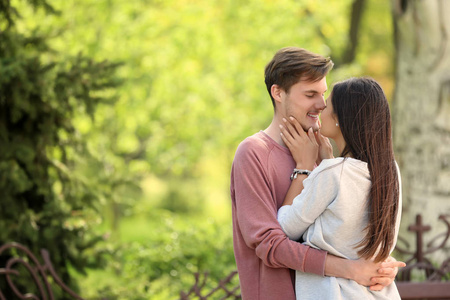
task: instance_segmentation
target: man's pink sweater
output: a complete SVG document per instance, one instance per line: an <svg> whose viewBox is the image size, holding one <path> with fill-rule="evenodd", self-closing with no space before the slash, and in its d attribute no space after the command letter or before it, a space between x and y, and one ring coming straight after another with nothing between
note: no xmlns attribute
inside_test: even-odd
<svg viewBox="0 0 450 300"><path fill-rule="evenodd" d="M294 274L291 269L312 273L324 276L326 252L317 250L288 239L282 230L277 220L277 212L282 203L290 185L290 174L296 165L288 149L278 144L262 131L242 141L237 150L233 163L231 174L231 188L234 251L240 281L242 297L245 300L281 299L286 300L295 299Z"/></svg>

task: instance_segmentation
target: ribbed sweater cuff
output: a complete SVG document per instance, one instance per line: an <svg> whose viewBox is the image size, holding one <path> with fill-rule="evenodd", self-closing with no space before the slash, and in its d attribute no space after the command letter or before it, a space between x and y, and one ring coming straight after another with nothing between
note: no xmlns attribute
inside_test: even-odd
<svg viewBox="0 0 450 300"><path fill-rule="evenodd" d="M321 276L325 276L325 264L327 252L322 250L318 250L310 247L309 248L306 254L306 258L304 262L304 272L309 273L313 273Z"/></svg>

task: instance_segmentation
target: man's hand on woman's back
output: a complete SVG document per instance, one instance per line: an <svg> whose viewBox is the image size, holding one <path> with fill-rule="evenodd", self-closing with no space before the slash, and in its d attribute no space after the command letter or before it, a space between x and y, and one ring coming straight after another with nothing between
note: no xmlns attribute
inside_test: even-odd
<svg viewBox="0 0 450 300"><path fill-rule="evenodd" d="M393 282L398 272L398 268L406 266L405 262L396 261L394 257L390 257L383 262L377 263L366 259L350 260L345 259L328 254L327 257L325 267L325 275L330 276L350 279L355 281L359 284L370 287L371 290L375 291L379 291Z"/></svg>

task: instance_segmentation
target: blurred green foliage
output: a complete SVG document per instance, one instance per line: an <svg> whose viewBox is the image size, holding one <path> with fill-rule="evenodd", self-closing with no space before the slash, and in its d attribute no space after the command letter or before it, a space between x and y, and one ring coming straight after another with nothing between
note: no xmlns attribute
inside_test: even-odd
<svg viewBox="0 0 450 300"><path fill-rule="evenodd" d="M228 274L235 269L234 259L231 240L231 223L225 226L211 218L188 218L166 211L154 210L153 213L146 214L146 219L134 220L130 222L124 221L124 227L132 226L134 230L148 230L145 240L125 237L116 251L116 259L109 262L108 267L110 274L103 271L92 271L89 276L80 279L84 288L83 295L88 298L102 297L109 299L175 299L181 290L187 292L194 283L193 272L209 272L209 279L206 287L210 289ZM238 279L235 278L233 285L238 285ZM131 228L124 231L131 232Z"/></svg>
<svg viewBox="0 0 450 300"><path fill-rule="evenodd" d="M82 81L72 80L61 85L79 97L69 97L72 113L67 112L63 121L72 125L72 130L62 130L46 127L42 132L60 137L65 148L55 145L47 148L46 155L66 167L53 170L55 179L61 170L73 183L56 179L45 199L52 206L63 206L69 217L71 230L78 233L80 225L84 233L82 239L89 240L86 235L106 234L110 237L103 251L115 254L103 270L91 270L88 277L73 273L89 296L102 295L111 299L163 299L179 296L179 290L188 290L193 283L192 271L209 271L216 282L234 268L231 235L229 195L229 172L235 149L242 139L268 126L272 117L272 106L265 87L263 75L264 67L278 49L287 46L299 46L332 58L337 64L328 77L328 84L351 76L370 75L380 82L390 98L393 86L393 45L389 1L367 0L359 33L360 44L355 59L345 65L341 62L347 48L352 1L302 0L257 1L215 0L64 0L48 1L59 14L49 14L43 9L35 9L24 1L12 0L22 16L14 25L18 32L38 32L52 38L45 43L51 51L34 50L43 65L65 61L65 73L82 58L92 57L94 69L102 72L101 61L107 60L124 62L115 72L123 81L120 86L100 91L90 87L93 100L84 101ZM24 226L32 227L33 219L26 210L16 210L14 215L24 219ZM73 203L80 203L73 207L57 200L60 194L70 190ZM14 181L27 189L26 175L17 170ZM113 105L97 105L100 99L117 96ZM16 152L32 161L34 147L31 154ZM53 95L56 105L63 105L63 100ZM5 72L5 61L2 54L1 72ZM34 71L48 82L42 72ZM10 45L1 37L1 45ZM97 203L94 210L89 203ZM2 23L2 36L6 23ZM54 74L55 66L48 74ZM63 160L66 155L70 163Z"/></svg>
<svg viewBox="0 0 450 300"><path fill-rule="evenodd" d="M338 2L309 0L255 1L167 1L71 0L54 2L55 7L62 12L62 17L47 19L39 24L52 32L64 28L63 33L53 40L52 47L66 53L83 53L99 59L108 58L126 62L118 74L127 81L119 88L120 99L114 107L103 107L97 111L94 123L84 117L76 120L82 134L99 158L111 167L111 172L118 172L131 179L135 174L146 178L150 174L157 177L167 185L167 208L201 211L208 196L197 184L204 174L198 169L213 158L220 169L229 168L237 144L248 135L266 127L271 120L272 110L264 83L263 68L279 48L289 45L301 46L340 61L347 44L352 0ZM389 2L367 1L360 32L361 44L355 60L346 65L338 64L329 77L329 83L351 76L371 75L381 82L389 95L392 89L392 44ZM125 199L113 196L115 201L132 204L134 199ZM180 200L180 204L170 204L174 198ZM197 207L192 207L191 202L199 203ZM179 184L186 184L180 192Z"/></svg>
<svg viewBox="0 0 450 300"><path fill-rule="evenodd" d="M77 133L72 120L79 113L92 117L96 106L102 102L113 104L114 94L109 92L120 83L114 72L119 65L103 61L99 62L82 55L63 55L52 50L48 43L47 33L37 30L22 30L15 24L20 22L19 11L7 1L3 1L0 12L0 152L0 244L13 241L23 244L37 254L41 248L49 249L56 270L67 283L72 286L67 266L83 273L86 267L97 267L102 265L102 250L94 247L103 237L91 227L101 222L99 200L103 191L75 167L76 162L90 156L84 142ZM32 1L34 9L45 9L46 13L54 13L52 7L44 1ZM3 277L0 288L4 287Z"/></svg>

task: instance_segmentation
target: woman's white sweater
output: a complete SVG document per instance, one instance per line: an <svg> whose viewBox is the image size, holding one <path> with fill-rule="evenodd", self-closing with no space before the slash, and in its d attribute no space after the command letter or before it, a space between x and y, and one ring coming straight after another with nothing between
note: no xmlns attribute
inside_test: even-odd
<svg viewBox="0 0 450 300"><path fill-rule="evenodd" d="M298 240L302 237L304 244L327 251L333 255L349 259L359 259L356 246L365 236L364 228L368 225L367 208L371 181L367 163L351 158L344 158L324 159L319 166L303 181L304 189L294 200L292 205L282 206L278 212L278 219L284 232L291 240ZM325 277L296 271L296 294L301 295L301 299L390 299L401 299L394 283L380 291L371 291L367 288L351 280L333 277ZM399 230L401 211L401 192L400 194L399 213L397 217L396 232L396 238Z"/></svg>

